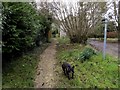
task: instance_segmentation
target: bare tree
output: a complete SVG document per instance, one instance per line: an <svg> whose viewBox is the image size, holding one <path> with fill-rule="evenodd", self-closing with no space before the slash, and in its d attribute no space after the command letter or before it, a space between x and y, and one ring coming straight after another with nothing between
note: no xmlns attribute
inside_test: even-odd
<svg viewBox="0 0 120 90"><path fill-rule="evenodd" d="M59 2L53 2L49 4L49 7L53 14L55 19L56 18L59 22L59 24L69 37L71 41L71 42L75 43L78 42L76 43L81 43L85 44L88 38L89 33L93 33L92 32L95 26L96 25L98 24L102 16L106 10L106 3L104 2L99 3L97 2L93 2L89 3L85 2L77 2L73 4L70 2L66 4L67 3Z"/></svg>
<svg viewBox="0 0 120 90"><path fill-rule="evenodd" d="M112 21L113 19L116 24L117 27L118 25L118 1L120 0L113 0L111 3L110 1L108 6L110 6L108 8L112 11L110 12L109 13L109 17ZM117 31L117 28L116 29Z"/></svg>
<svg viewBox="0 0 120 90"><path fill-rule="evenodd" d="M115 21L118 25L118 0L113 2L113 6L114 10L112 11L114 11L114 15L113 16L115 17Z"/></svg>

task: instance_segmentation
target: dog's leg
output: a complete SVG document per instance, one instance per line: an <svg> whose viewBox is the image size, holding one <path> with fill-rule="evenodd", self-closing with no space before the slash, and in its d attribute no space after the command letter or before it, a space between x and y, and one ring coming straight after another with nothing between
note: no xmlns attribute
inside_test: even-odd
<svg viewBox="0 0 120 90"><path fill-rule="evenodd" d="M65 67L63 66L62 65L62 69L65 75L66 75L65 71Z"/></svg>
<svg viewBox="0 0 120 90"><path fill-rule="evenodd" d="M64 70L64 75L66 75L66 70L64 68L63 72Z"/></svg>
<svg viewBox="0 0 120 90"><path fill-rule="evenodd" d="M68 78L70 81L70 77L68 72Z"/></svg>
<svg viewBox="0 0 120 90"><path fill-rule="evenodd" d="M74 73L72 73L72 79L74 79Z"/></svg>
<svg viewBox="0 0 120 90"><path fill-rule="evenodd" d="M65 74L67 77L67 69L65 67Z"/></svg>
<svg viewBox="0 0 120 90"><path fill-rule="evenodd" d="M67 76L70 81L69 71L67 71Z"/></svg>

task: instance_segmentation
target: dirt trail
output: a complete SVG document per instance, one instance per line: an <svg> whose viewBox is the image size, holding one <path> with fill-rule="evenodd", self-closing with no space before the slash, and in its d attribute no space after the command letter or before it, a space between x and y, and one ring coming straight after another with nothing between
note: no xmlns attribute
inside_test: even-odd
<svg viewBox="0 0 120 90"><path fill-rule="evenodd" d="M38 65L37 70L35 81L35 88L53 88L57 82L56 81L55 79L56 75L54 71L54 70L56 66L55 54L56 52L56 45L55 47L56 43L56 40L53 40L49 47L40 55L40 61Z"/></svg>

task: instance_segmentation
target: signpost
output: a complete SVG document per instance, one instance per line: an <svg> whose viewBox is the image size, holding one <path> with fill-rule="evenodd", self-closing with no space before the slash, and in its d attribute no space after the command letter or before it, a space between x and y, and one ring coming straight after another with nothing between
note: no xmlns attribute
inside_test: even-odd
<svg viewBox="0 0 120 90"><path fill-rule="evenodd" d="M104 33L104 41L103 54L103 59L105 59L106 53L106 44L107 32L107 21L108 23L107 18L106 18L102 20L105 24Z"/></svg>

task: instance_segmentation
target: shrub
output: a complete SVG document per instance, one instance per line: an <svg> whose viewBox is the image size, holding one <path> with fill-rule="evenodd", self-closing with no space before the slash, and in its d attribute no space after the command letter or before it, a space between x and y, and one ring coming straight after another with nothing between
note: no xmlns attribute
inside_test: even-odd
<svg viewBox="0 0 120 90"><path fill-rule="evenodd" d="M91 56L96 54L94 50L91 48L85 48L83 52L79 55L78 60L82 60L80 61L83 62L90 58Z"/></svg>
<svg viewBox="0 0 120 90"><path fill-rule="evenodd" d="M118 36L118 32L114 31L112 32L107 32L107 37L110 38L117 38Z"/></svg>
<svg viewBox="0 0 120 90"><path fill-rule="evenodd" d="M2 4L2 49L3 61L6 60L11 59L11 58L19 56L28 51L32 50L35 46L39 46L40 44L48 41L48 31L49 33L51 22L52 24L51 16L49 15L46 16L41 14L41 11L39 14L38 11L33 6L33 5L28 2L23 3L21 2L15 2L17 3L11 2L5 2L3 3Z"/></svg>
<svg viewBox="0 0 120 90"><path fill-rule="evenodd" d="M60 37L62 38L58 38L58 42L61 44L66 44L70 43L70 39L67 37Z"/></svg>

